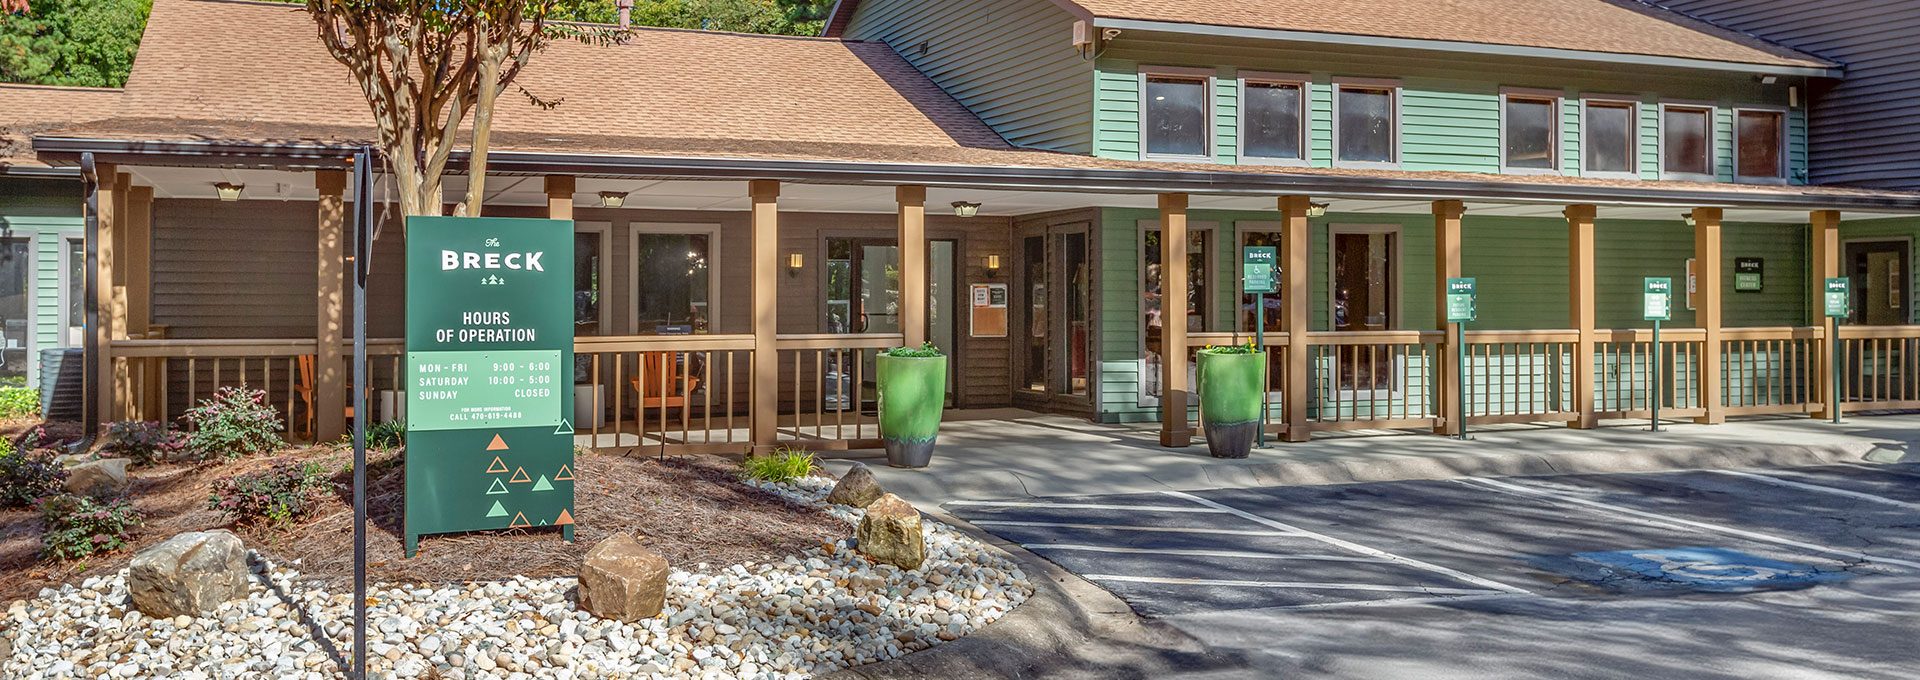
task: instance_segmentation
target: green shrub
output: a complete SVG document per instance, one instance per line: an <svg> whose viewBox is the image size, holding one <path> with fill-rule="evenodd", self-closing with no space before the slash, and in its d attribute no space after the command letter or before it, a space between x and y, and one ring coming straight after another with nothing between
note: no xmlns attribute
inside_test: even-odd
<svg viewBox="0 0 1920 680"><path fill-rule="evenodd" d="M381 449L392 449L405 445L406 426L403 421L395 420L375 423L366 430L366 440L369 447Z"/></svg>
<svg viewBox="0 0 1920 680"><path fill-rule="evenodd" d="M186 446L185 438L162 422L129 420L110 423L102 447L104 451L125 455L138 463L145 464L177 459Z"/></svg>
<svg viewBox="0 0 1920 680"><path fill-rule="evenodd" d="M126 545L134 529L140 525L139 515L126 500L99 501L83 496L60 494L42 499L36 504L46 528L42 536L43 557L73 560L118 549Z"/></svg>
<svg viewBox="0 0 1920 680"><path fill-rule="evenodd" d="M930 358L943 356L942 352L931 342L926 342L919 348L898 347L886 350L886 354L893 357L914 358Z"/></svg>
<svg viewBox="0 0 1920 680"><path fill-rule="evenodd" d="M265 520L277 526L285 526L295 518L305 514L333 487L324 466L316 461L283 460L266 470L216 481L208 504L209 508L221 512L237 524Z"/></svg>
<svg viewBox="0 0 1920 680"><path fill-rule="evenodd" d="M37 389L9 386L0 388L0 418L9 418L31 416L38 416L40 412L40 394Z"/></svg>
<svg viewBox="0 0 1920 680"><path fill-rule="evenodd" d="M49 450L35 449L18 449L10 442L0 439L0 507L27 507L42 497L60 492L67 475L65 469L54 461L55 453Z"/></svg>
<svg viewBox="0 0 1920 680"><path fill-rule="evenodd" d="M285 445L279 434L285 428L277 412L267 405L265 391L222 386L211 399L202 400L199 406L190 409L181 417L193 426L185 441L186 450L194 457L201 460L216 458L234 459L245 455L275 451Z"/></svg>
<svg viewBox="0 0 1920 680"><path fill-rule="evenodd" d="M749 478L768 482L783 483L792 482L809 474L815 466L815 458L814 453L798 449L783 447L772 454L765 456L749 457L742 462L742 474Z"/></svg>
<svg viewBox="0 0 1920 680"><path fill-rule="evenodd" d="M1253 354L1261 351L1251 342L1240 345L1209 345L1202 348L1202 352L1221 355L1234 355Z"/></svg>

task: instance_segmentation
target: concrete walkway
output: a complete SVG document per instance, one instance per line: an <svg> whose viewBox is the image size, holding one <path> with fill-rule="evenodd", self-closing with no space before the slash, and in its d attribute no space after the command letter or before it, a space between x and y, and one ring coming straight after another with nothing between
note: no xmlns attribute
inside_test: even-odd
<svg viewBox="0 0 1920 680"><path fill-rule="evenodd" d="M1046 496L1473 477L1757 467L1788 467L1837 462L1920 460L1920 414L1850 415L1841 426L1805 418L1746 419L1715 426L1668 422L1665 433L1648 433L1645 422L1612 422L1597 430L1581 431L1559 426L1498 426L1474 431L1474 440L1464 442L1435 435L1400 431L1324 434L1307 443L1271 443L1245 460L1211 459L1203 442L1181 450L1159 447L1156 426L1100 425L1076 418L1009 409L951 412L942 430L933 465L919 470L887 468L880 452L856 452L825 462L838 475L855 460L867 462L885 488L928 510L950 501Z"/></svg>

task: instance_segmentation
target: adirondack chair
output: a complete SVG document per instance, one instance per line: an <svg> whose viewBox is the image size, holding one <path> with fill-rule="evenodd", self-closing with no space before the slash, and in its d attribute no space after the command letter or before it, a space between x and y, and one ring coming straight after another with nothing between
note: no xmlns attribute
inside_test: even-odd
<svg viewBox="0 0 1920 680"><path fill-rule="evenodd" d="M316 382L315 372L316 358L313 354L297 356L298 380L295 386L296 395L301 405L305 407L306 417L301 419L296 423L289 422L289 433L301 438L310 438L314 435L315 413L314 391ZM344 415L350 421L354 416L354 407L350 404L344 407ZM289 420L293 420L293 415L288 413Z"/></svg>
<svg viewBox="0 0 1920 680"><path fill-rule="evenodd" d="M629 380L640 400L637 404L639 408L685 408L687 396L700 388L701 380L696 376L685 376L683 389L683 369L678 352L641 352L641 374ZM663 371L665 375L663 386L662 381Z"/></svg>

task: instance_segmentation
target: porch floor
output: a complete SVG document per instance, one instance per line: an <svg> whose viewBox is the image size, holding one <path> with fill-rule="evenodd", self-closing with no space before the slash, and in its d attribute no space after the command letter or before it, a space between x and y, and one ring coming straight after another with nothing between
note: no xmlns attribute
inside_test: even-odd
<svg viewBox="0 0 1920 680"><path fill-rule="evenodd" d="M1203 441L1179 450L1158 446L1156 425L1103 425L1076 418L1009 409L948 412L931 467L918 470L888 468L880 451L865 450L831 454L826 467L839 474L855 460L867 463L885 488L929 511L948 501L1241 487L1475 477L1807 465L1840 462L1890 462L1920 459L1913 451L1920 442L1920 414L1849 415L1841 426L1802 417L1747 418L1713 426L1668 422L1661 433L1648 432L1646 421L1607 421L1599 430L1579 431L1556 425L1509 425L1476 427L1473 440L1464 442L1436 435L1398 431L1373 431L1318 435L1311 443L1270 443L1242 461L1210 458Z"/></svg>

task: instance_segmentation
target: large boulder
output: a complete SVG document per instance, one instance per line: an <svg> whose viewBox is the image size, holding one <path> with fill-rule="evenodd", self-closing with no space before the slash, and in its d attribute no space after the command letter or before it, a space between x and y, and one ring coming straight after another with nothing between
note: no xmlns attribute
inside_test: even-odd
<svg viewBox="0 0 1920 680"><path fill-rule="evenodd" d="M870 470L864 464L856 462L848 472L840 478L826 499L828 503L863 508L880 499L886 493L874 478Z"/></svg>
<svg viewBox="0 0 1920 680"><path fill-rule="evenodd" d="M246 597L250 575L246 562L245 548L240 538L225 530L182 533L137 554L131 562L127 579L131 598L136 609L146 615L158 618L170 618L183 615L197 617L211 614L221 603Z"/></svg>
<svg viewBox="0 0 1920 680"><path fill-rule="evenodd" d="M857 549L875 561L890 564L909 570L916 568L925 560L924 536L919 512L909 503L888 492L868 506L865 514L856 531Z"/></svg>
<svg viewBox="0 0 1920 680"><path fill-rule="evenodd" d="M128 489L128 478L127 473L129 460L124 458L108 458L75 464L67 469L68 475L63 487L70 493L98 498L108 498L123 494Z"/></svg>
<svg viewBox="0 0 1920 680"><path fill-rule="evenodd" d="M578 581L578 604L581 609L600 618L633 622L658 616L663 608L669 566L666 559L646 549L630 535L623 532L611 536L595 545L586 556L581 568Z"/></svg>

